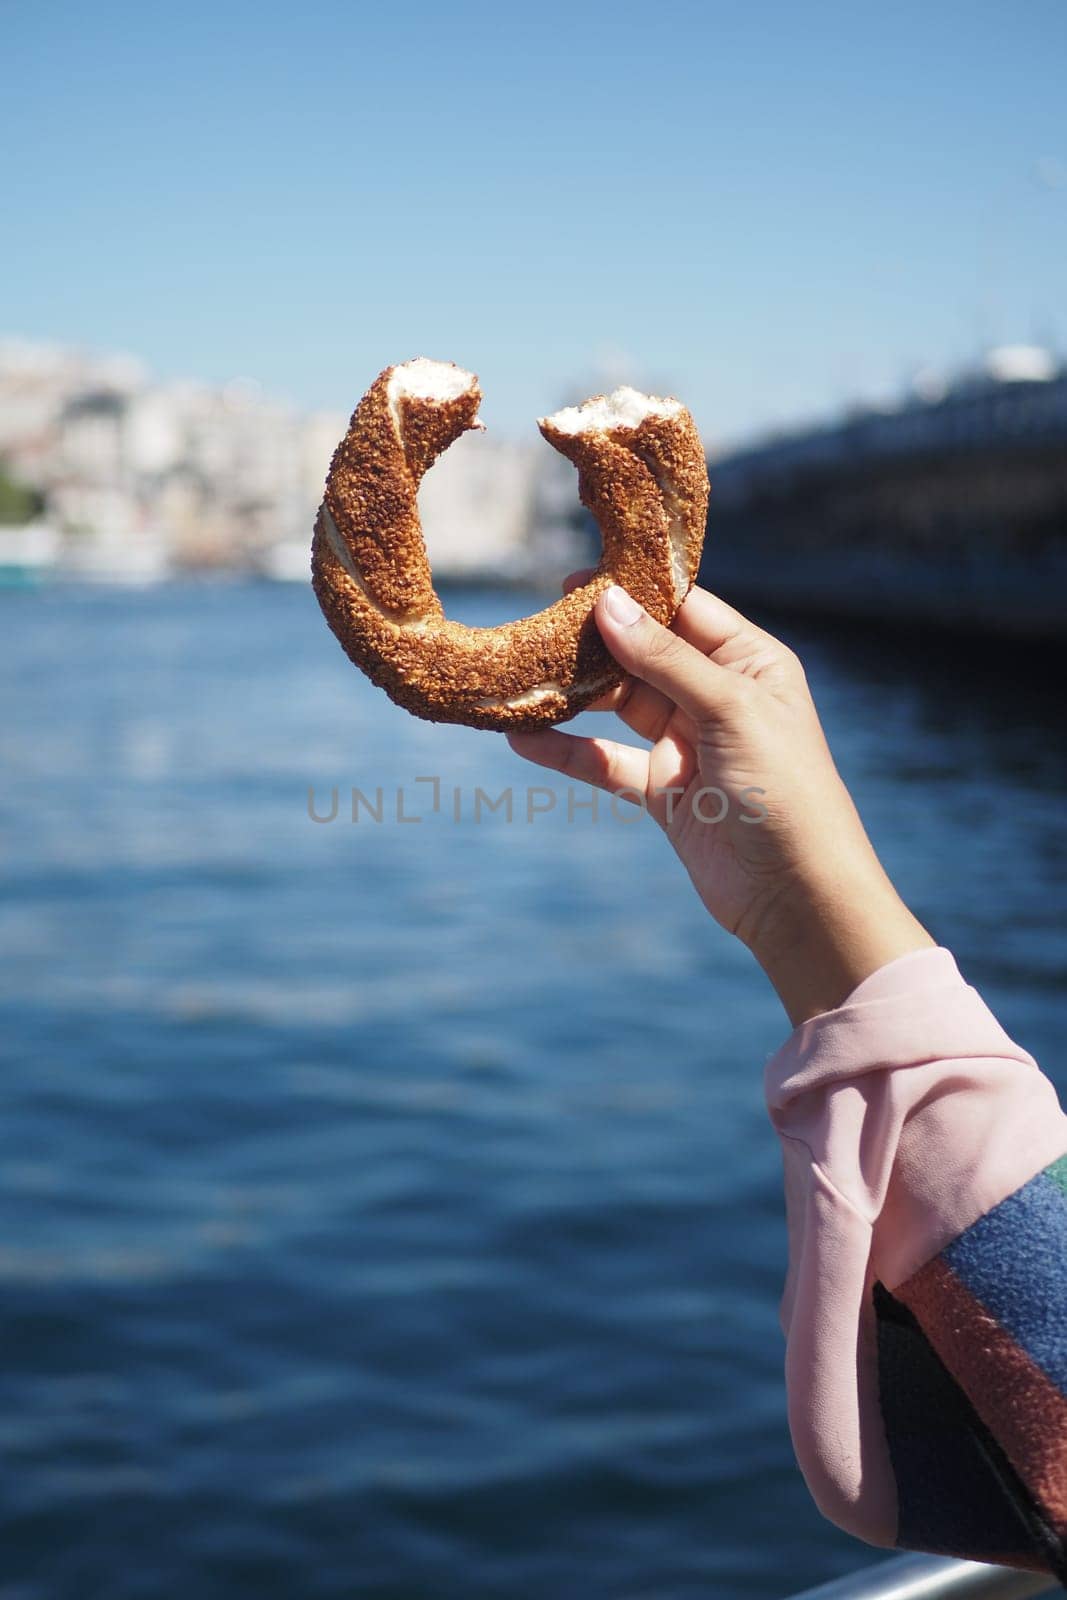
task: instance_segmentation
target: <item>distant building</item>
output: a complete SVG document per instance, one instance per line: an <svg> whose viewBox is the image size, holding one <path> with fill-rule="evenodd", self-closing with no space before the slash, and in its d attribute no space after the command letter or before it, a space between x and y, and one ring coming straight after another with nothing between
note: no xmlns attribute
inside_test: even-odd
<svg viewBox="0 0 1067 1600"><path fill-rule="evenodd" d="M535 447L496 441L473 432L457 440L424 478L419 493L420 514L434 575L454 579L491 574L505 578L525 578L529 575L531 518L538 460Z"/></svg>

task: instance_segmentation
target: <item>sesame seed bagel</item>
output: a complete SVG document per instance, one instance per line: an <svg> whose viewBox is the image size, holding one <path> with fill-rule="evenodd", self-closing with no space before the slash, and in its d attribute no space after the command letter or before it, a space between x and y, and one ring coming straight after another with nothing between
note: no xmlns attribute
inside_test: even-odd
<svg viewBox="0 0 1067 1600"><path fill-rule="evenodd" d="M695 579L703 540L709 486L703 448L689 412L677 400L660 400L625 388L538 421L543 437L577 466L579 495L600 526L602 558L591 580L534 616L488 628L473 628L447 619L434 588L417 507L418 483L436 459L462 432L483 426L476 420L481 394L476 376L450 364L418 359L384 370L360 402L332 461L316 523L312 554L312 582L326 619L350 659L396 702L418 717L494 730L533 728L567 720L621 680L621 671L602 643L591 612L599 594L613 582L624 586L655 618L668 625Z"/></svg>

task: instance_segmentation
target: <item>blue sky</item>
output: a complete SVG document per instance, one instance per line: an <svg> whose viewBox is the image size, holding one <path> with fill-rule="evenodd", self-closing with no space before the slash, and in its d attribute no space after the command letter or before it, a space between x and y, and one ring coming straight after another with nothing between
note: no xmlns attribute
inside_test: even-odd
<svg viewBox="0 0 1067 1600"><path fill-rule="evenodd" d="M5 61L0 123L6 167L0 330L135 352L162 376L251 377L300 405L350 407L380 367L418 353L459 361L481 373L488 424L517 436L574 388L620 377L681 395L711 441L729 439L899 386L917 366L960 363L985 343L1048 337L1067 347L1067 6L1055 0L954 3L615 3L295 4L65 5L20 0L0 6Z"/></svg>

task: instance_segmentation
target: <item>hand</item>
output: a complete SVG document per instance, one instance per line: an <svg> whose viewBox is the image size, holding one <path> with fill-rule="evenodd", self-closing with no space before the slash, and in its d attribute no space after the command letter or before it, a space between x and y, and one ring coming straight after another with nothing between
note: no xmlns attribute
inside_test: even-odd
<svg viewBox="0 0 1067 1600"><path fill-rule="evenodd" d="M625 591L613 586L598 601L595 618L606 645L629 676L590 709L613 712L652 748L566 734L558 729L508 735L513 750L530 760L643 805L664 829L710 913L752 950L774 984L793 1023L839 1005L862 979L901 954L934 943L899 899L879 863L831 756L798 658L785 646L706 591L693 589L668 630L649 617ZM578 573L564 587L583 582L588 574Z"/></svg>

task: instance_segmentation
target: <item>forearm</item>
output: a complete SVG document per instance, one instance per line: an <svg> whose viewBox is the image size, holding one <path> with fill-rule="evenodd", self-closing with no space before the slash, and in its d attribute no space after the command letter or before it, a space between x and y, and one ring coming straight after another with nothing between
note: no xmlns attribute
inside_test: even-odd
<svg viewBox="0 0 1067 1600"><path fill-rule="evenodd" d="M850 838L827 839L824 849L786 878L747 931L746 941L778 994L793 1026L840 1006L860 983L898 957L916 950L935 947L935 941L903 903L878 860L857 818Z"/></svg>

